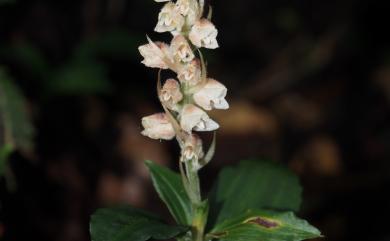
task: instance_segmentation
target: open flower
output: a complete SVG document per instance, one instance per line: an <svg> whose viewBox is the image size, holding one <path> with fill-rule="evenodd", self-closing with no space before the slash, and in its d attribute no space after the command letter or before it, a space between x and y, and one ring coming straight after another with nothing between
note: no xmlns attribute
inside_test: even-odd
<svg viewBox="0 0 390 241"><path fill-rule="evenodd" d="M207 83L199 90L193 95L193 98L196 104L200 106L204 109L206 110L219 109L228 109L229 105L225 98L227 93L227 89L224 85L217 81L213 79L208 79Z"/></svg>
<svg viewBox="0 0 390 241"><path fill-rule="evenodd" d="M143 45L138 48L140 53L144 58L142 62L145 66L153 68L168 69L168 64L166 60L168 56L167 55L169 52L169 47L167 44L160 42L154 42L154 43L150 41L149 44L147 44Z"/></svg>
<svg viewBox="0 0 390 241"><path fill-rule="evenodd" d="M181 92L180 88L180 84L174 79L168 79L163 86L160 93L160 99L166 107L172 110L178 111L178 108L177 103L181 101L183 99L183 95Z"/></svg>
<svg viewBox="0 0 390 241"><path fill-rule="evenodd" d="M184 162L192 160L194 163L198 163L197 161L202 158L204 157L203 147L202 145L202 141L198 135L194 134L189 134L186 138L184 142L184 146L182 147L181 154L181 161Z"/></svg>
<svg viewBox="0 0 390 241"><path fill-rule="evenodd" d="M171 32L174 34L181 31L185 21L184 17L179 13L173 2L169 2L164 5L164 6L160 12L158 18L158 22L155 28L156 33L157 32Z"/></svg>
<svg viewBox="0 0 390 241"><path fill-rule="evenodd" d="M198 18L200 14L199 11L199 5L197 1L195 0L178 0L176 3L176 7L181 15L185 16L186 18L186 25L188 26L192 26Z"/></svg>
<svg viewBox="0 0 390 241"><path fill-rule="evenodd" d="M181 114L180 123L180 124L183 130L187 132L187 133L191 133L192 130L199 131L211 131L215 130L219 128L219 125L208 116L206 112L205 112L199 108L192 104L188 104L183 107Z"/></svg>
<svg viewBox="0 0 390 241"><path fill-rule="evenodd" d="M176 61L179 62L187 63L193 60L195 56L194 55L192 50L188 42L185 37L181 35L176 35L171 42L171 47L170 45L171 53Z"/></svg>
<svg viewBox="0 0 390 241"><path fill-rule="evenodd" d="M155 2L166 2L171 0L155 0Z"/></svg>
<svg viewBox="0 0 390 241"><path fill-rule="evenodd" d="M199 19L194 25L191 30L189 34L189 38L194 45L200 48L201 47L209 48L210 49L214 49L219 47L218 43L216 39L217 35L218 35L218 31L215 27L209 20L205 19Z"/></svg>
<svg viewBox="0 0 390 241"><path fill-rule="evenodd" d="M187 84L191 86L194 86L198 84L201 80L201 68L199 59L193 59L191 62L183 66L182 67L179 71L178 75L178 79L179 79L181 83Z"/></svg>
<svg viewBox="0 0 390 241"><path fill-rule="evenodd" d="M144 128L144 129L141 133L142 135L147 136L153 139L159 139L170 140L174 138L175 136L175 132L173 127L165 113L158 113L153 115L152 115L142 118L142 124Z"/></svg>

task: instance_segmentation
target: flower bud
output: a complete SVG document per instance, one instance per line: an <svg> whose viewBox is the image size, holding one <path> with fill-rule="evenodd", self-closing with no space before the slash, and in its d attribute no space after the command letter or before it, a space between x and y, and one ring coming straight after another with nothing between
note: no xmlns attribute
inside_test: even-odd
<svg viewBox="0 0 390 241"><path fill-rule="evenodd" d="M159 113L152 115L142 118L142 124L144 128L144 130L140 133L143 135L153 139L159 139L170 140L174 138L175 136L175 132L173 127L165 113Z"/></svg>
<svg viewBox="0 0 390 241"><path fill-rule="evenodd" d="M205 156L204 155L202 141L199 137L199 136L195 134L192 134L187 136L184 142L184 145L181 151L181 161L184 162L192 160L194 165L195 164L200 162L197 161Z"/></svg>
<svg viewBox="0 0 390 241"><path fill-rule="evenodd" d="M193 60L194 58L195 57L191 48L185 37L181 35L178 35L173 38L170 48L171 49L171 53L176 61L179 62L187 63Z"/></svg>
<svg viewBox="0 0 390 241"><path fill-rule="evenodd" d="M185 20L184 18L177 10L174 3L170 2L169 2L164 5L164 6L160 12L158 18L158 22L155 28L156 33L157 32L172 32L174 35L178 32L180 32L184 24Z"/></svg>
<svg viewBox="0 0 390 241"><path fill-rule="evenodd" d="M160 93L160 99L166 107L172 110L178 111L178 108L177 103L181 101L183 99L183 95L181 92L180 88L180 84L174 79L168 79L163 86Z"/></svg>
<svg viewBox="0 0 390 241"><path fill-rule="evenodd" d="M163 60L168 56L166 56L169 52L169 48L167 44L160 42L151 42L148 44L143 45L138 48L140 53L144 58L142 62L145 66L153 68L168 69L168 64Z"/></svg>
<svg viewBox="0 0 390 241"><path fill-rule="evenodd" d="M191 86L194 86L198 84L201 80L201 69L200 62L198 59L194 59L189 63L185 65L179 70L178 77L181 83L187 84Z"/></svg>
<svg viewBox="0 0 390 241"><path fill-rule="evenodd" d="M227 89L224 85L217 81L213 79L208 79L207 83L198 91L193 95L193 98L196 104L206 110L219 109L226 109L230 108L228 103L225 99L227 93Z"/></svg>
<svg viewBox="0 0 390 241"><path fill-rule="evenodd" d="M201 47L209 48L210 49L214 49L219 47L218 43L216 39L217 35L218 35L218 31L215 27L209 20L205 19L199 19L194 25L191 30L189 34L189 38L194 45L200 48Z"/></svg>
<svg viewBox="0 0 390 241"><path fill-rule="evenodd" d="M206 112L205 112L199 108L192 104L188 104L183 107L180 118L180 124L183 130L187 132L187 133L191 133L193 129L196 131L211 131L215 130L219 128L219 125L208 116Z"/></svg>

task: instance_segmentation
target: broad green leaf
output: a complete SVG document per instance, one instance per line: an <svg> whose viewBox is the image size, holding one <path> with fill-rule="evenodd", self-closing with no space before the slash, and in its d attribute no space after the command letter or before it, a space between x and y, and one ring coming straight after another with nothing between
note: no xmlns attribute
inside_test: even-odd
<svg viewBox="0 0 390 241"><path fill-rule="evenodd" d="M152 178L153 184L160 197L165 203L178 224L186 225L190 225L192 220L192 214L191 203L183 185L180 175L176 173L165 167L160 166L150 161L146 161L146 165L148 166Z"/></svg>
<svg viewBox="0 0 390 241"><path fill-rule="evenodd" d="M182 226L170 226L163 223L155 216L146 212L127 206L118 206L120 207L98 209L98 211L93 214L91 218L90 229L92 241L145 241L152 238L154 239L163 240L169 239L177 236L187 231L190 228Z"/></svg>
<svg viewBox="0 0 390 241"><path fill-rule="evenodd" d="M299 241L312 238L321 237L321 234L319 230L312 226L307 222L294 216L293 212L280 212L260 210L248 210L248 211L235 218L227 220L216 226L207 236L218 239L222 241L282 241Z"/></svg>
<svg viewBox="0 0 390 241"><path fill-rule="evenodd" d="M222 170L214 186L210 196L210 218L208 227L213 227L216 223L220 223L226 219L231 218L242 213L249 209L272 209L281 210L296 211L300 208L302 190L299 184L298 178L286 168L280 165L271 162L253 161L243 161L236 167L229 167Z"/></svg>
<svg viewBox="0 0 390 241"><path fill-rule="evenodd" d="M2 130L0 140L4 140L0 144L0 146L10 145L14 148L26 150L31 150L33 146L32 140L34 132L33 128L28 118L25 104L25 100L19 89L17 87L5 73L5 72L0 69L0 129Z"/></svg>

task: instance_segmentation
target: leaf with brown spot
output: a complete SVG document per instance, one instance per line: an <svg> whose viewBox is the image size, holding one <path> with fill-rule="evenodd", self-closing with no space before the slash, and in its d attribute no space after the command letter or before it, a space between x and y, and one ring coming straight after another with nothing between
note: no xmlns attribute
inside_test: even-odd
<svg viewBox="0 0 390 241"><path fill-rule="evenodd" d="M225 220L225 221L215 227L211 232L207 234L208 237L218 239L224 241L281 241L279 240L288 241L299 241L312 238L321 237L321 232L312 226L306 221L298 218L291 212L281 212L261 210L248 210L247 212L235 218Z"/></svg>

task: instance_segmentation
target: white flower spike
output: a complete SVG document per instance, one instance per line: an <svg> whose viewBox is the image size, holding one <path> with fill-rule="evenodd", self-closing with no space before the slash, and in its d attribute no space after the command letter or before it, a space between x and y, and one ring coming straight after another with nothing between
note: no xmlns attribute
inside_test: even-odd
<svg viewBox="0 0 390 241"><path fill-rule="evenodd" d="M183 109L181 113L180 124L183 130L191 134L192 130L199 131L211 131L215 130L219 128L219 125L208 116L206 112L205 112L199 108L192 104L188 104L183 107Z"/></svg>
<svg viewBox="0 0 390 241"><path fill-rule="evenodd" d="M174 138L175 137L175 133L174 129L172 125L169 121L165 113L158 113L153 115L152 115L142 118L142 125L145 129L140 133L143 135L153 139L159 139L170 140Z"/></svg>
<svg viewBox="0 0 390 241"><path fill-rule="evenodd" d="M183 16L179 13L174 3L173 2L169 2L164 5L159 14L158 21L158 22L155 28L155 31L160 33L165 32L170 32L175 35L180 32L185 22L185 20Z"/></svg>
<svg viewBox="0 0 390 241"><path fill-rule="evenodd" d="M189 34L189 38L194 45L198 47L203 47L211 49L215 49L219 47L218 43L216 39L217 35L218 35L218 31L215 27L209 20L205 19L201 19L195 23L191 30Z"/></svg>
<svg viewBox="0 0 390 241"><path fill-rule="evenodd" d="M178 103L183 99L183 95L181 92L180 88L180 84L174 79L168 79L164 84L161 90L160 95L160 99L166 106L168 108L175 111L179 111L179 108L177 104Z"/></svg>
<svg viewBox="0 0 390 241"><path fill-rule="evenodd" d="M208 79L207 83L198 91L193 95L193 98L196 104L206 110L219 109L228 109L229 105L225 98L227 93L227 89L224 85L217 81L213 79Z"/></svg>

